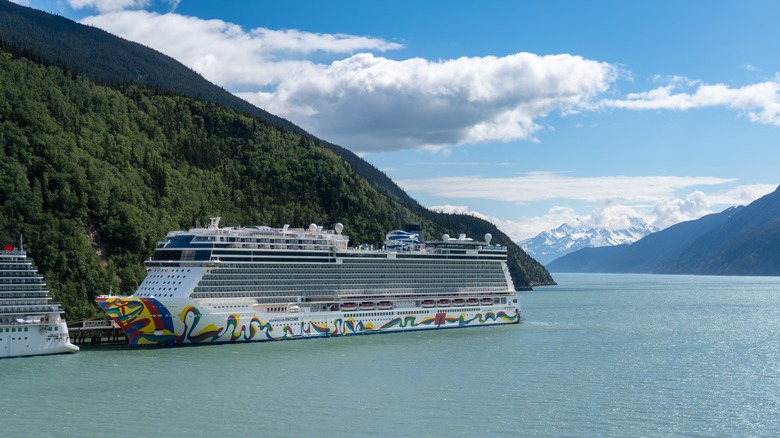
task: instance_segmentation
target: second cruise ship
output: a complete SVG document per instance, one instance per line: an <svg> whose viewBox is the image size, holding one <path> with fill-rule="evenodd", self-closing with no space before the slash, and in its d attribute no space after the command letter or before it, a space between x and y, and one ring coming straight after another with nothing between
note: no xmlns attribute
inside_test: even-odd
<svg viewBox="0 0 780 438"><path fill-rule="evenodd" d="M16 249L11 243L0 248L0 358L18 357L77 352L80 348L72 344L60 304L52 301L52 297L41 274L37 270L23 249Z"/></svg>

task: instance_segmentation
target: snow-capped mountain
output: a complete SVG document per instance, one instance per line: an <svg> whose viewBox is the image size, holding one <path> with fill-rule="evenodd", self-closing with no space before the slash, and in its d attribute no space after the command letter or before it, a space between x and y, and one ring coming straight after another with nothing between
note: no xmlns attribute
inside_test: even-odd
<svg viewBox="0 0 780 438"><path fill-rule="evenodd" d="M543 232L532 238L517 242L528 254L544 265L562 256L586 247L597 247L621 245L635 242L649 234L659 231L659 229L646 223L642 218L629 218L629 227L621 229L610 229L589 227L581 223L572 224L564 224L557 228Z"/></svg>

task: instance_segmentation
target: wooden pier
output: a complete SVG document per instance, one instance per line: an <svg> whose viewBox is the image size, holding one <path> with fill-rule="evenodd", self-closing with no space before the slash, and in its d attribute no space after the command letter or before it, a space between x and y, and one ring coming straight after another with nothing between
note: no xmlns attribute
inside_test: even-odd
<svg viewBox="0 0 780 438"><path fill-rule="evenodd" d="M96 321L82 321L78 323L68 324L68 330L71 342L77 345L84 345L88 343L91 345L110 344L128 344L128 339L124 333L114 321L98 320Z"/></svg>

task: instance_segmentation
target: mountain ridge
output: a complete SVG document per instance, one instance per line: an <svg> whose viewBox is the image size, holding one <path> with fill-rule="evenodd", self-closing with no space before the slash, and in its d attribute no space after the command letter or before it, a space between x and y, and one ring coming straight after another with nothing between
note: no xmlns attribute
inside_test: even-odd
<svg viewBox="0 0 780 438"><path fill-rule="evenodd" d="M760 198L747 206L736 211L730 219L721 226L701 236L682 252L672 261L659 265L659 273L678 273L687 272L703 274L734 275L780 275L780 258L777 254L777 244L780 240L780 186L774 191ZM766 257L772 253L776 257Z"/></svg>
<svg viewBox="0 0 780 438"><path fill-rule="evenodd" d="M719 213L711 214L696 220L680 223L646 237L632 244L607 250L599 248L586 252L579 251L560 258L546 266L553 272L641 273L713 275L780 275L780 254L776 251L780 244L780 187L746 206L731 207Z"/></svg>
<svg viewBox="0 0 780 438"><path fill-rule="evenodd" d="M614 246L632 243L658 230L657 228L646 223L643 219L636 217L627 218L629 227L617 229L598 228L590 226L579 220L573 224L565 223L556 228L545 231L532 238L517 242L525 251L544 265L548 264L558 258L584 248Z"/></svg>

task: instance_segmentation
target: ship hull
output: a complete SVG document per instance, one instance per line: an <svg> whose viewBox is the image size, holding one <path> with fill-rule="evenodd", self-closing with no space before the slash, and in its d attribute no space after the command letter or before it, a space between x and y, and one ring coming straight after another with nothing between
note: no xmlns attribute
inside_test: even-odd
<svg viewBox="0 0 780 438"><path fill-rule="evenodd" d="M80 349L70 342L66 324L64 322L57 324L29 324L0 327L0 358L6 358L71 353L76 352Z"/></svg>
<svg viewBox="0 0 780 438"><path fill-rule="evenodd" d="M97 302L125 333L131 347L185 345L190 344L230 343L316 338L339 336L457 328L519 323L521 319L519 309L513 306L499 305L457 309L435 308L412 308L346 312L341 311L270 313L253 311L250 306L223 311L205 307L191 299L175 299L162 301L152 298L126 297L99 297Z"/></svg>

